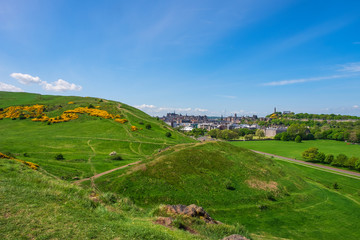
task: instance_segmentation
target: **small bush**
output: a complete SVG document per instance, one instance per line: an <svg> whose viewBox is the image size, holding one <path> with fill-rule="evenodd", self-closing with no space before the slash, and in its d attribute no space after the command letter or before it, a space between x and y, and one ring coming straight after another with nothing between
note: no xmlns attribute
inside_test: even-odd
<svg viewBox="0 0 360 240"><path fill-rule="evenodd" d="M146 124L145 127L146 129L150 130L151 129L151 125L150 124Z"/></svg>
<svg viewBox="0 0 360 240"><path fill-rule="evenodd" d="M29 157L31 156L27 153L24 153L23 156L25 157Z"/></svg>
<svg viewBox="0 0 360 240"><path fill-rule="evenodd" d="M144 125L144 123L143 122L139 122L140 125Z"/></svg>
<svg viewBox="0 0 360 240"><path fill-rule="evenodd" d="M297 143L301 143L302 141L302 139L300 135L298 135L295 139L296 144Z"/></svg>
<svg viewBox="0 0 360 240"><path fill-rule="evenodd" d="M333 185L334 190L335 189L339 189L339 186L337 182L336 181Z"/></svg>
<svg viewBox="0 0 360 240"><path fill-rule="evenodd" d="M123 158L119 155L113 155L115 156L111 156L111 160L123 160Z"/></svg>
<svg viewBox="0 0 360 240"><path fill-rule="evenodd" d="M64 156L62 155L64 154L57 154L56 156L55 154L55 159L58 160L65 160Z"/></svg>
<svg viewBox="0 0 360 240"><path fill-rule="evenodd" d="M166 132L165 135L165 136L169 138L173 135L169 132Z"/></svg>
<svg viewBox="0 0 360 240"><path fill-rule="evenodd" d="M95 108L93 104L89 104L88 108Z"/></svg>

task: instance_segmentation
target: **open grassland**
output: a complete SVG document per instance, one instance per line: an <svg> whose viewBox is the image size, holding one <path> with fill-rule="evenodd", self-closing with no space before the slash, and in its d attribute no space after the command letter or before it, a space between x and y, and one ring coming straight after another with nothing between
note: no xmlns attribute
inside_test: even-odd
<svg viewBox="0 0 360 240"><path fill-rule="evenodd" d="M153 223L155 219L148 211L136 206L128 199L118 197L111 193L94 192L64 181L52 178L40 171L33 170L24 165L13 160L0 159L0 239L100 239L190 239L219 239L225 236L236 233L244 233L242 228L229 225L219 225L213 226L205 224L199 224L194 227L198 234L193 235L183 230L171 229Z"/></svg>
<svg viewBox="0 0 360 240"><path fill-rule="evenodd" d="M0 120L0 152L13 154L18 157L35 163L48 172L63 179L84 178L136 161L144 159L162 149L181 142L191 142L194 141L174 131L163 123L137 109L121 103L95 98L89 98L39 95L37 94L0 92L0 107L4 109L10 106L25 106L39 104L46 106L46 116L55 117L61 115L64 111L91 105L96 106L112 114L117 114L128 121L122 124L110 119L80 114L78 119L50 125L46 122L34 122L30 119L14 120L7 118ZM111 160L108 154L115 150L124 160ZM55 160L55 155L62 153L66 160ZM171 132L172 136L168 139L165 135L166 132ZM146 129L145 124L151 124L151 129ZM132 131L131 126L135 126L138 130Z"/></svg>
<svg viewBox="0 0 360 240"><path fill-rule="evenodd" d="M134 167L129 171L114 172L96 180L97 186L103 191L114 191L123 196L131 199L137 204L144 208L153 208L160 204L189 204L193 203L203 206L216 219L225 223L234 224L239 223L243 225L251 232L254 239L271 239L273 236L292 239L342 239L345 235L347 239L359 239L360 235L358 218L360 217L360 181L355 179L316 170L264 157L242 148L235 147L226 143L215 142L202 144L185 144L173 147L149 159L147 163ZM339 188L333 189L336 182Z"/></svg>
<svg viewBox="0 0 360 240"><path fill-rule="evenodd" d="M360 145L352 144L344 142L331 140L314 140L302 141L301 143L297 143L293 141L277 141L235 141L231 142L231 144L249 149L260 151L290 158L295 158L301 160L306 160L302 158L302 152L311 147L315 147L319 149L320 152L324 152L326 154L330 154L337 155L342 153L350 157L353 156L360 157Z"/></svg>

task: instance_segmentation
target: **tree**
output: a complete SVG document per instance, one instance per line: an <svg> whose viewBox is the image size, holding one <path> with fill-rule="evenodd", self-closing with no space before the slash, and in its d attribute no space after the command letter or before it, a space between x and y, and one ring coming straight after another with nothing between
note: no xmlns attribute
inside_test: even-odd
<svg viewBox="0 0 360 240"><path fill-rule="evenodd" d="M291 139L290 135L286 132L283 132L281 138L282 141L287 141L291 140Z"/></svg>
<svg viewBox="0 0 360 240"><path fill-rule="evenodd" d="M209 135L213 138L217 138L218 135L220 131L219 129L213 129L209 131L208 134Z"/></svg>
<svg viewBox="0 0 360 240"><path fill-rule="evenodd" d="M331 165L336 166L344 166L345 162L349 159L348 158L345 154L339 154L334 160L331 164Z"/></svg>
<svg viewBox="0 0 360 240"><path fill-rule="evenodd" d="M355 169L356 162L360 159L359 158L352 156L354 157L349 158L344 164L344 168L345 167L352 169Z"/></svg>
<svg viewBox="0 0 360 240"><path fill-rule="evenodd" d="M169 138L173 135L169 132L166 132L165 135L165 136Z"/></svg>
<svg viewBox="0 0 360 240"><path fill-rule="evenodd" d="M244 136L244 138L247 142L249 140L253 140L253 136L255 135L252 134L248 134Z"/></svg>
<svg viewBox="0 0 360 240"><path fill-rule="evenodd" d="M355 169L359 171L360 171L360 159L358 159L355 164Z"/></svg>
<svg viewBox="0 0 360 240"><path fill-rule="evenodd" d="M330 154L329 154L327 155L326 156L324 162L324 163L331 164L332 163L334 159L334 155Z"/></svg>
<svg viewBox="0 0 360 240"><path fill-rule="evenodd" d="M322 163L323 162L325 161L326 156L323 152L319 152L316 156L315 160Z"/></svg>
<svg viewBox="0 0 360 240"><path fill-rule="evenodd" d="M146 124L145 127L146 129L150 130L151 129L151 125L150 124Z"/></svg>
<svg viewBox="0 0 360 240"><path fill-rule="evenodd" d="M301 143L302 141L302 139L300 135L297 135L295 139L296 144L297 143Z"/></svg>
<svg viewBox="0 0 360 240"><path fill-rule="evenodd" d="M255 134L259 139L265 137L265 134L263 130L261 129L257 129Z"/></svg>
<svg viewBox="0 0 360 240"><path fill-rule="evenodd" d="M302 153L303 158L304 158L310 161L314 161L316 158L318 154L318 148L312 147L306 150Z"/></svg>

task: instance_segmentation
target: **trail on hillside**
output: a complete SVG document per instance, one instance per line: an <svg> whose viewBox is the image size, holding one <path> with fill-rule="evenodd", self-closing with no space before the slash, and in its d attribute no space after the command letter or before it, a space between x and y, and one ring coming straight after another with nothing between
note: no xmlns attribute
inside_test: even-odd
<svg viewBox="0 0 360 240"><path fill-rule="evenodd" d="M93 164L92 163L91 159L96 155L95 149L90 144L91 140L88 140L87 143L90 148L92 152L93 153L89 156L88 163L90 164L91 170L94 176L95 174L96 176L96 171ZM91 180L91 186L95 191L96 186L94 181L92 177L90 180Z"/></svg>
<svg viewBox="0 0 360 240"><path fill-rule="evenodd" d="M82 179L80 180L74 181L75 184L79 184L79 183L90 180L93 181L97 178L110 173L127 167L138 164L142 161L141 160L136 162L135 162L119 167L103 172L95 175L89 178Z"/></svg>
<svg viewBox="0 0 360 240"><path fill-rule="evenodd" d="M313 163L303 161L285 157L268 153L258 151L249 149L252 151L256 153L261 154L268 156L275 157L281 160L285 160L289 162L297 163L297 164L316 169L339 175L348 177L360 180L360 173L353 172L341 169L338 169L333 167L325 166Z"/></svg>

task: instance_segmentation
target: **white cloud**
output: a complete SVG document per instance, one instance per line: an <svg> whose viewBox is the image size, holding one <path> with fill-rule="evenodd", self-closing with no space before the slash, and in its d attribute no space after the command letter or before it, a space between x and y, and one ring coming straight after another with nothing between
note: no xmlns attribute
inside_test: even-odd
<svg viewBox="0 0 360 240"><path fill-rule="evenodd" d="M58 79L57 81L50 83L47 82L42 80L38 77L34 77L28 74L18 73L14 73L10 74L10 76L18 80L20 83L25 84L36 83L42 86L44 90L51 91L78 91L82 90L82 86L74 84L75 83L70 83L62 79Z"/></svg>
<svg viewBox="0 0 360 240"><path fill-rule="evenodd" d="M200 112L208 112L208 110L207 109L195 108L195 111Z"/></svg>
<svg viewBox="0 0 360 240"><path fill-rule="evenodd" d="M194 108L194 109L190 107L181 108L171 107L158 107L154 105L144 104L136 106L135 107L148 113L149 114L165 114L170 112L174 112L186 114L197 114L201 113L203 114L207 112L209 111L206 109L198 108Z"/></svg>
<svg viewBox="0 0 360 240"><path fill-rule="evenodd" d="M353 108L356 109L360 108L360 106L358 105L354 105Z"/></svg>
<svg viewBox="0 0 360 240"><path fill-rule="evenodd" d="M289 80L275 81L261 84L263 85L261 86L281 86L293 84L309 82L325 80L335 79L340 78L349 77L349 75L333 75L331 76L317 77L309 78L297 79Z"/></svg>
<svg viewBox="0 0 360 240"><path fill-rule="evenodd" d="M0 91L18 92L22 92L25 90L22 90L22 89L10 84L5 84L7 83L0 82Z"/></svg>
<svg viewBox="0 0 360 240"><path fill-rule="evenodd" d="M41 84L45 90L52 91L71 91L69 90L76 91L80 91L82 88L82 86L74 84L75 83L70 83L62 79L58 79L58 80L52 83L47 83L46 81L42 81Z"/></svg>
<svg viewBox="0 0 360 240"><path fill-rule="evenodd" d="M41 83L42 82L39 77L34 77L28 74L17 73L14 73L10 74L11 77L16 79L22 84L39 83Z"/></svg>
<svg viewBox="0 0 360 240"><path fill-rule="evenodd" d="M143 105L134 106L137 108L142 110L145 109L152 109L157 108L153 105L141 104Z"/></svg>
<svg viewBox="0 0 360 240"><path fill-rule="evenodd" d="M351 72L360 72L360 62L352 62L354 63L350 63L343 65L342 64L342 69L340 69L340 71Z"/></svg>

